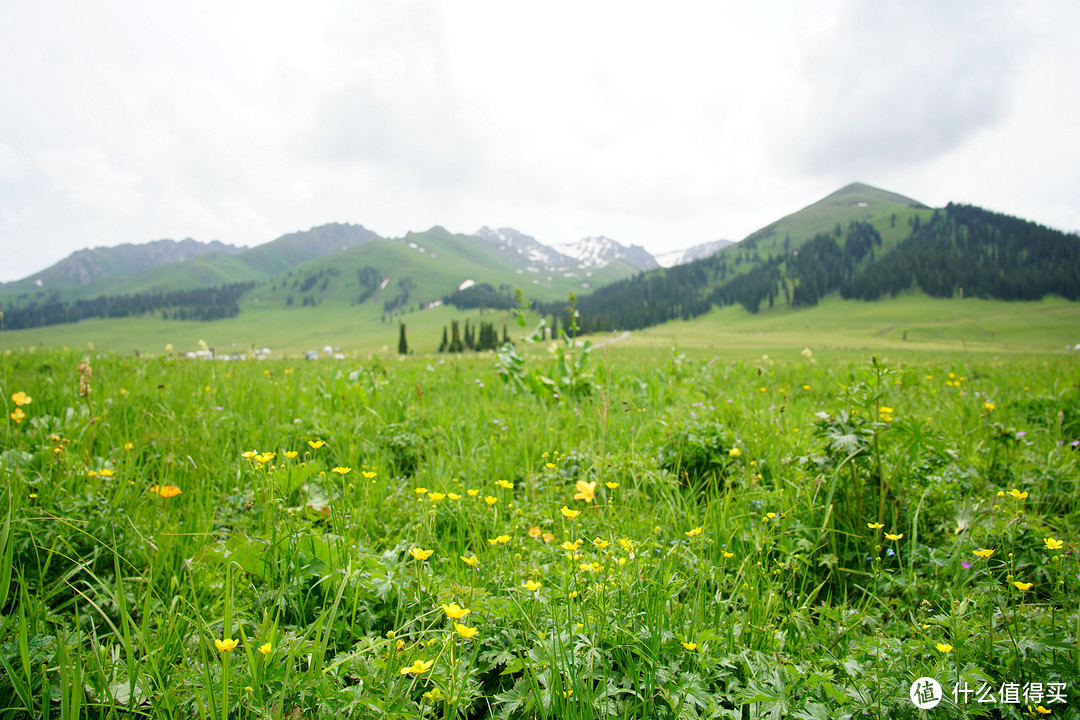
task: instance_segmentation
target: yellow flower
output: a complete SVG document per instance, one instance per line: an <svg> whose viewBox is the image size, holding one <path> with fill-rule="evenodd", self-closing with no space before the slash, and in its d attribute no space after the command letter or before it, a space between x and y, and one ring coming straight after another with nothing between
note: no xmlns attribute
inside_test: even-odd
<svg viewBox="0 0 1080 720"><path fill-rule="evenodd" d="M255 460L261 464L264 464L274 459L276 454L272 452L267 452L255 456Z"/></svg>
<svg viewBox="0 0 1080 720"><path fill-rule="evenodd" d="M238 643L238 640L229 638L221 639L215 639L214 642L218 651L224 653L230 652L235 649Z"/></svg>
<svg viewBox="0 0 1080 720"><path fill-rule="evenodd" d="M308 445L313 449L318 449L324 446L325 442L321 440L314 441L308 441Z"/></svg>
<svg viewBox="0 0 1080 720"><path fill-rule="evenodd" d="M544 465L549 469L555 469L556 467L555 463L548 462Z"/></svg>
<svg viewBox="0 0 1080 720"><path fill-rule="evenodd" d="M470 557L460 556L461 560L471 567L477 566L479 561L475 554Z"/></svg>
<svg viewBox="0 0 1080 720"><path fill-rule="evenodd" d="M608 489L613 490L619 487L620 484L616 482L605 482L605 485Z"/></svg>
<svg viewBox="0 0 1080 720"><path fill-rule="evenodd" d="M428 672L433 665L435 661L426 661L418 659L410 666L401 668L399 672L402 675L411 674L422 674Z"/></svg>
<svg viewBox="0 0 1080 720"><path fill-rule="evenodd" d="M729 558L734 557L734 553L729 552L727 551L723 551L722 554L724 558Z"/></svg>
<svg viewBox="0 0 1080 720"><path fill-rule="evenodd" d="M441 608L447 616L453 620L459 620L471 611L465 608L460 607L457 603L449 603L451 604L441 606Z"/></svg>
<svg viewBox="0 0 1080 720"><path fill-rule="evenodd" d="M433 550L426 550L419 548L411 548L410 553L415 559L423 561L430 557L433 553Z"/></svg>
<svg viewBox="0 0 1080 720"><path fill-rule="evenodd" d="M935 647L942 653L948 653L952 651L954 647L949 644L938 642Z"/></svg>
<svg viewBox="0 0 1080 720"><path fill-rule="evenodd" d="M577 550L579 546L576 542L564 541L561 546L561 547L568 552L573 552Z"/></svg>
<svg viewBox="0 0 1080 720"><path fill-rule="evenodd" d="M372 479L377 476L377 472L373 471L362 471L361 473L365 479Z"/></svg>
<svg viewBox="0 0 1080 720"><path fill-rule="evenodd" d="M1018 489L1014 488L1007 493L1017 500L1024 500L1029 496L1028 492L1020 492Z"/></svg>
<svg viewBox="0 0 1080 720"><path fill-rule="evenodd" d="M575 485L577 492L574 496L574 500L583 500L588 503L593 503L595 496L595 491L596 481L587 483L583 481L577 481Z"/></svg>
<svg viewBox="0 0 1080 720"><path fill-rule="evenodd" d="M23 391L20 391L13 394L11 398L16 406L22 406L26 405L31 404L32 398Z"/></svg>
<svg viewBox="0 0 1080 720"><path fill-rule="evenodd" d="M993 411L996 407L994 403L989 402L985 402L983 406L983 409L988 412Z"/></svg>
<svg viewBox="0 0 1080 720"><path fill-rule="evenodd" d="M894 412L893 408L885 406L882 406L878 408L880 414L891 414Z"/></svg>
<svg viewBox="0 0 1080 720"><path fill-rule="evenodd" d="M741 455L741 450L737 447L730 448L728 453L730 457L737 457Z"/></svg>
<svg viewBox="0 0 1080 720"><path fill-rule="evenodd" d="M170 498L182 494L182 491L177 487L173 485L165 485L163 486L155 485L150 488L151 492L159 495L163 498Z"/></svg>
<svg viewBox="0 0 1080 720"><path fill-rule="evenodd" d="M488 495L490 496L485 496L484 501L489 505L493 505L498 502L498 498Z"/></svg>
<svg viewBox="0 0 1080 720"><path fill-rule="evenodd" d="M903 534L898 534L884 533L887 540L893 541L897 541L903 538Z"/></svg>
<svg viewBox="0 0 1080 720"><path fill-rule="evenodd" d="M433 492L428 495L431 502L439 502L447 496L445 494L437 492Z"/></svg>
<svg viewBox="0 0 1080 720"><path fill-rule="evenodd" d="M271 654L272 650L272 646L271 642L266 642L265 644L261 645L258 649L261 654L265 656Z"/></svg>
<svg viewBox="0 0 1080 720"><path fill-rule="evenodd" d="M509 542L511 538L507 535L501 535L489 540L489 543L493 545L498 544L505 544Z"/></svg>
<svg viewBox="0 0 1080 720"><path fill-rule="evenodd" d="M26 415L21 408L17 407L10 415L11 419L15 421L18 425L25 419Z"/></svg>
<svg viewBox="0 0 1080 720"><path fill-rule="evenodd" d="M1032 587L1032 583L1025 583L1018 581L1013 581L1014 586L1021 591L1027 591Z"/></svg>
<svg viewBox="0 0 1080 720"><path fill-rule="evenodd" d="M246 451L241 454L243 458L248 459L252 459L256 457L259 453L255 449L250 451Z"/></svg>
<svg viewBox="0 0 1080 720"><path fill-rule="evenodd" d="M108 468L104 468L99 471L100 477L114 477L114 471Z"/></svg>
<svg viewBox="0 0 1080 720"><path fill-rule="evenodd" d="M431 690L424 693L422 696L424 700L430 703L434 703L444 698L441 691L437 686Z"/></svg>
<svg viewBox="0 0 1080 720"><path fill-rule="evenodd" d="M454 493L448 493L447 497L451 500L454 501L460 500L462 496L458 494Z"/></svg>
<svg viewBox="0 0 1080 720"><path fill-rule="evenodd" d="M293 459L298 455L298 451L285 451L284 455L288 459Z"/></svg>
<svg viewBox="0 0 1080 720"><path fill-rule="evenodd" d="M1046 537L1044 541L1046 548L1050 550L1057 550L1062 549L1063 545L1063 541L1050 537Z"/></svg>
<svg viewBox="0 0 1080 720"><path fill-rule="evenodd" d="M134 444L130 442L126 442L123 446L124 450L130 451L134 449Z"/></svg>
<svg viewBox="0 0 1080 720"><path fill-rule="evenodd" d="M697 649L698 645L693 642L681 642L682 646L688 651L693 651Z"/></svg>
<svg viewBox="0 0 1080 720"><path fill-rule="evenodd" d="M529 592L535 592L541 588L541 583L535 581L531 579L527 580L523 585Z"/></svg>
<svg viewBox="0 0 1080 720"><path fill-rule="evenodd" d="M868 528L876 530L881 529L884 527L882 523L874 522L876 523L869 523L867 524Z"/></svg>
<svg viewBox="0 0 1080 720"><path fill-rule="evenodd" d="M987 549L981 548L974 551L974 554L981 558L986 559L990 558L994 554L995 550L993 549Z"/></svg>
<svg viewBox="0 0 1080 720"><path fill-rule="evenodd" d="M468 627L462 624L457 623L453 623L454 628L462 639L470 639L478 633L478 629L474 627Z"/></svg>
<svg viewBox="0 0 1080 720"><path fill-rule="evenodd" d="M496 484L505 489L511 489L514 487L514 483L501 479L496 481Z"/></svg>
<svg viewBox="0 0 1080 720"><path fill-rule="evenodd" d="M531 526L527 533L529 537L534 538L538 538L542 535L542 531L540 527L536 526Z"/></svg>
<svg viewBox="0 0 1080 720"><path fill-rule="evenodd" d="M351 470L351 468L338 466L338 467L333 468L332 472L336 473L342 476L347 475Z"/></svg>
<svg viewBox="0 0 1080 720"><path fill-rule="evenodd" d="M1034 706L1034 711L1040 714L1051 714L1052 711L1048 709L1041 705Z"/></svg>
<svg viewBox="0 0 1080 720"><path fill-rule="evenodd" d="M479 491L480 490L474 489L469 489L468 488L467 493L470 497L474 497L478 495Z"/></svg>
<svg viewBox="0 0 1080 720"><path fill-rule="evenodd" d="M573 519L577 517L581 512L577 510L572 510L564 505L561 509L562 514L569 519Z"/></svg>
<svg viewBox="0 0 1080 720"><path fill-rule="evenodd" d="M700 536L703 532L703 527L695 527L690 530L685 532L685 536L692 537Z"/></svg>
<svg viewBox="0 0 1080 720"><path fill-rule="evenodd" d="M555 538L554 534L550 532L543 532L542 538L545 543L551 543Z"/></svg>

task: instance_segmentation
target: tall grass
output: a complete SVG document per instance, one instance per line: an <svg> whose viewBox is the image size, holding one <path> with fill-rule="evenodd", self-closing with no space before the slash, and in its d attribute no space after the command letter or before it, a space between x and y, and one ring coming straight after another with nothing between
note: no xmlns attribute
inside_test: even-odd
<svg viewBox="0 0 1080 720"><path fill-rule="evenodd" d="M1018 362L940 356L904 364L699 360L675 352L660 363L616 354L597 366L582 398L539 399L502 383L489 358L371 357L333 363L218 363L92 355L89 394L79 395L79 352L52 351L4 355L0 504L0 717L726 717L917 717L907 692L918 677L936 677L947 694L935 717L1075 713L1080 662L1076 537L1080 438L1080 375L1068 359ZM1023 703L964 701L963 688L1027 684ZM1051 683L1064 683L1067 703L1053 702Z"/></svg>

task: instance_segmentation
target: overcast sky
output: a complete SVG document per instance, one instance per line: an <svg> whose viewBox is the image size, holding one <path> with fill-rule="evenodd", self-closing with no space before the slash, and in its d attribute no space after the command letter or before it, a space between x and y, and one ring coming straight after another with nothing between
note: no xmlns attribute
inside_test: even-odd
<svg viewBox="0 0 1080 720"><path fill-rule="evenodd" d="M293 2L190 0L181 3L0 0L0 282L26 277L80 248L190 237L248 246L327 222L355 222L390 238L438 224L468 234L484 225L513 227L552 245L601 234L660 253L720 238L734 240L855 180L936 204L970 202L1069 231L1080 230L1080 3L1070 0L1025 3L988 1L658 2L411 0Z"/></svg>

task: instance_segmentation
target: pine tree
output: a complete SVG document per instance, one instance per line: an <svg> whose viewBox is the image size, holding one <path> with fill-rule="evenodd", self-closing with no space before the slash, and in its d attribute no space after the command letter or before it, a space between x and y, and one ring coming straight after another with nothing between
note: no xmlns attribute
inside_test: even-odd
<svg viewBox="0 0 1080 720"><path fill-rule="evenodd" d="M406 327L404 323L399 324L400 332L398 347L399 354L406 355L409 353L406 337Z"/></svg>
<svg viewBox="0 0 1080 720"><path fill-rule="evenodd" d="M448 347L448 340L447 329L445 325L443 328L442 340L438 348L438 352L446 352Z"/></svg>

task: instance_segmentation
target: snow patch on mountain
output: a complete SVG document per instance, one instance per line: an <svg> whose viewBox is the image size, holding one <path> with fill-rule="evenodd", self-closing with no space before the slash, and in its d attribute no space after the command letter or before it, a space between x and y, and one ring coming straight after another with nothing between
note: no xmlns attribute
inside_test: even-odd
<svg viewBox="0 0 1080 720"><path fill-rule="evenodd" d="M659 265L666 268L689 263L693 261L711 256L733 243L726 240L717 240L681 250L656 255L655 259Z"/></svg>
<svg viewBox="0 0 1080 720"><path fill-rule="evenodd" d="M655 258L642 247L637 245L625 246L612 239L602 236L584 238L574 243L561 244L554 246L556 251L573 258L577 261L577 267L581 269L602 267L615 260L622 260L641 270L649 270L658 267Z"/></svg>

